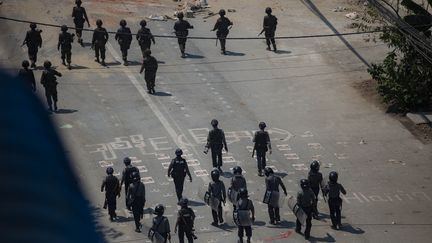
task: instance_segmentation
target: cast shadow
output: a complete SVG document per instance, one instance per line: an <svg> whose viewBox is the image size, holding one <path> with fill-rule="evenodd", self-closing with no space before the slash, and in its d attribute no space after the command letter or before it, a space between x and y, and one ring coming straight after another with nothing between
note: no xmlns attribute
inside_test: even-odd
<svg viewBox="0 0 432 243"><path fill-rule="evenodd" d="M84 47L90 47L93 45L89 42L83 42L83 43L82 47L86 48Z"/></svg>
<svg viewBox="0 0 432 243"><path fill-rule="evenodd" d="M336 240L329 234L327 232L325 237L318 237L312 236L309 238L309 242L336 242Z"/></svg>
<svg viewBox="0 0 432 243"><path fill-rule="evenodd" d="M363 234L366 232L360 228L356 227L355 228L351 225L347 224L344 225L342 225L342 228L341 226L340 231L347 232L353 234Z"/></svg>
<svg viewBox="0 0 432 243"><path fill-rule="evenodd" d="M114 62L108 62L104 63L107 64L105 66L107 67L112 66L116 66L121 65L121 63L117 61L112 61Z"/></svg>
<svg viewBox="0 0 432 243"><path fill-rule="evenodd" d="M228 171L225 172L225 171L220 174L225 178L232 178L234 176L233 173L232 173Z"/></svg>
<svg viewBox="0 0 432 243"><path fill-rule="evenodd" d="M290 54L293 52L285 50L279 50L279 49L274 52L274 53L279 54Z"/></svg>
<svg viewBox="0 0 432 243"><path fill-rule="evenodd" d="M87 68L89 67L77 65L72 65L71 68L73 70L89 69Z"/></svg>
<svg viewBox="0 0 432 243"><path fill-rule="evenodd" d="M296 227L296 223L292 221L291 221L284 220L280 222L280 224L275 226L274 228L294 228Z"/></svg>
<svg viewBox="0 0 432 243"><path fill-rule="evenodd" d="M287 173L283 172L274 172L274 174L282 178L283 178L288 175Z"/></svg>
<svg viewBox="0 0 432 243"><path fill-rule="evenodd" d="M267 224L263 221L255 221L254 220L253 225L258 226L263 226Z"/></svg>
<svg viewBox="0 0 432 243"><path fill-rule="evenodd" d="M54 111L54 113L59 114L68 114L77 112L79 110L71 109L59 109L56 111Z"/></svg>
<svg viewBox="0 0 432 243"><path fill-rule="evenodd" d="M186 57L185 58L200 59L205 58L205 57L201 55L193 54L186 53Z"/></svg>
<svg viewBox="0 0 432 243"><path fill-rule="evenodd" d="M172 94L171 93L167 93L162 91L158 91L156 92L152 95L159 96L172 96Z"/></svg>
<svg viewBox="0 0 432 243"><path fill-rule="evenodd" d="M121 223L127 222L134 221L133 217L128 218L121 216L117 216L117 220L114 222Z"/></svg>
<svg viewBox="0 0 432 243"><path fill-rule="evenodd" d="M107 226L97 221L94 221L96 231L107 237L114 239L121 237L125 234L117 230L113 227ZM103 217L104 215L101 208L99 207L89 206L91 213L95 219L98 218Z"/></svg>
<svg viewBox="0 0 432 243"><path fill-rule="evenodd" d="M231 56L245 56L245 54L243 53L230 51L226 51L226 54L224 55Z"/></svg>
<svg viewBox="0 0 432 243"><path fill-rule="evenodd" d="M165 61L159 61L158 59L157 63L160 64L165 64Z"/></svg>
<svg viewBox="0 0 432 243"><path fill-rule="evenodd" d="M217 228L219 228L225 231L232 232L232 229L236 229L239 228L235 225L230 225L225 222L226 223L224 223Z"/></svg>
<svg viewBox="0 0 432 243"><path fill-rule="evenodd" d="M206 204L202 202L199 201L189 200L189 206L205 206Z"/></svg>
<svg viewBox="0 0 432 243"><path fill-rule="evenodd" d="M142 62L134 61L128 61L128 66L141 66L142 64Z"/></svg>
<svg viewBox="0 0 432 243"><path fill-rule="evenodd" d="M152 208L145 208L143 211L144 214L153 214L154 213L154 209Z"/></svg>

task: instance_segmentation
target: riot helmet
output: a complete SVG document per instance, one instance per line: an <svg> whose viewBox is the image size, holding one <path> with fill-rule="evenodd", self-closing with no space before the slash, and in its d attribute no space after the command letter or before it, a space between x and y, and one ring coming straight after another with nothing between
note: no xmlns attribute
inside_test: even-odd
<svg viewBox="0 0 432 243"><path fill-rule="evenodd" d="M99 27L101 27L103 23L101 19L97 19L96 21L96 25Z"/></svg>
<svg viewBox="0 0 432 243"><path fill-rule="evenodd" d="M233 170L234 175L241 175L242 173L242 168L239 166L235 166L233 169Z"/></svg>
<svg viewBox="0 0 432 243"><path fill-rule="evenodd" d="M140 180L140 173L136 171L134 171L133 173L132 171L131 177L134 183L135 182L136 182Z"/></svg>
<svg viewBox="0 0 432 243"><path fill-rule="evenodd" d="M151 50L150 49L146 49L145 51L144 49L144 56L149 57L151 54Z"/></svg>
<svg viewBox="0 0 432 243"><path fill-rule="evenodd" d="M220 177L220 173L218 169L216 168L211 171L211 176L212 180L216 182L217 181L218 181Z"/></svg>
<svg viewBox="0 0 432 243"><path fill-rule="evenodd" d="M214 127L217 127L218 125L218 120L214 119L211 121L211 125Z"/></svg>
<svg viewBox="0 0 432 243"><path fill-rule="evenodd" d="M272 168L268 167L267 166L264 170L265 175L268 176L272 174L274 174L274 172Z"/></svg>
<svg viewBox="0 0 432 243"><path fill-rule="evenodd" d="M310 187L310 183L308 179L301 179L300 181L300 185L303 190L308 189Z"/></svg>
<svg viewBox="0 0 432 243"><path fill-rule="evenodd" d="M239 193L240 198L247 198L248 196L248 190L245 188L240 188Z"/></svg>
<svg viewBox="0 0 432 243"><path fill-rule="evenodd" d="M52 65L50 61L46 60L43 65L45 69L46 68L50 68Z"/></svg>
<svg viewBox="0 0 432 243"><path fill-rule="evenodd" d="M25 61L22 61L22 67L24 68L28 68L30 64L29 63L27 60L23 60Z"/></svg>
<svg viewBox="0 0 432 243"><path fill-rule="evenodd" d="M61 31L65 32L66 30L67 32L68 28L66 25L62 25L61 27Z"/></svg>
<svg viewBox="0 0 432 243"><path fill-rule="evenodd" d="M184 17L184 13L183 12L179 12L178 14L177 12L177 16L179 19L183 19Z"/></svg>
<svg viewBox="0 0 432 243"><path fill-rule="evenodd" d="M108 167L106 170L106 172L108 175L112 175L114 173L114 169L112 167Z"/></svg>
<svg viewBox="0 0 432 243"><path fill-rule="evenodd" d="M125 157L123 161L126 166L131 164L131 159L129 157Z"/></svg>
<svg viewBox="0 0 432 243"><path fill-rule="evenodd" d="M122 21L121 19L119 25L123 27L127 25L127 24L126 20L122 19Z"/></svg>
<svg viewBox="0 0 432 243"><path fill-rule="evenodd" d="M36 29L37 26L36 23L30 23L30 28L32 29Z"/></svg>
<svg viewBox="0 0 432 243"><path fill-rule="evenodd" d="M313 160L310 166L311 170L315 172L318 172L320 168L320 164L319 161L315 160Z"/></svg>
<svg viewBox="0 0 432 243"><path fill-rule="evenodd" d="M334 171L333 171L329 173L329 179L331 182L335 182L336 183L338 179L338 173Z"/></svg>
<svg viewBox="0 0 432 243"><path fill-rule="evenodd" d="M81 0L77 0L75 1L76 5L80 6L82 3L82 1Z"/></svg>
<svg viewBox="0 0 432 243"><path fill-rule="evenodd" d="M187 207L189 202L189 200L187 198L183 197L183 199L182 197L178 203L178 205L180 205L182 207Z"/></svg>
<svg viewBox="0 0 432 243"><path fill-rule="evenodd" d="M145 27L147 24L146 19L145 21L144 19L140 21L140 25L143 27Z"/></svg>
<svg viewBox="0 0 432 243"><path fill-rule="evenodd" d="M272 13L272 9L269 7L268 6L265 10L265 13L270 14Z"/></svg>
<svg viewBox="0 0 432 243"><path fill-rule="evenodd" d="M177 156L181 156L183 153L183 151L179 148L177 148L175 152L176 157Z"/></svg>
<svg viewBox="0 0 432 243"><path fill-rule="evenodd" d="M154 213L155 214L159 216L162 216L164 213L164 206L162 204L158 204L155 208Z"/></svg>
<svg viewBox="0 0 432 243"><path fill-rule="evenodd" d="M264 122L260 122L259 124L259 128L262 129L266 128L266 123Z"/></svg>
<svg viewBox="0 0 432 243"><path fill-rule="evenodd" d="M221 16L225 16L226 13L224 9L220 9L219 12L220 17Z"/></svg>

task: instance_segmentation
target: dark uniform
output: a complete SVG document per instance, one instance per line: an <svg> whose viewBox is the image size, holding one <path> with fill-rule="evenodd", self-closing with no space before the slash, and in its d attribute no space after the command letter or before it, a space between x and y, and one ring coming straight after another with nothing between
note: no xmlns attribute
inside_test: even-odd
<svg viewBox="0 0 432 243"><path fill-rule="evenodd" d="M266 9L267 16L264 17L263 24L263 29L265 33L266 41L267 46L268 46L267 50L270 50L270 43L272 43L275 52L277 50L276 47L275 38L274 40L277 23L277 18L273 15L271 13L271 9L269 8Z"/></svg>
<svg viewBox="0 0 432 243"><path fill-rule="evenodd" d="M71 53L73 38L73 34L67 32L67 28L66 26L62 26L62 31L59 35L57 49L60 49L61 47L61 54L62 64L66 66L65 59L67 60L69 70L71 67L71 57L72 53Z"/></svg>
<svg viewBox="0 0 432 243"><path fill-rule="evenodd" d="M100 62L99 56L100 56L102 61L101 64L105 66L105 58L106 48L105 46L108 40L108 33L106 29L102 27L102 23L101 21L99 26L94 30L93 34L92 43L92 47L94 48L95 52L96 62Z"/></svg>
<svg viewBox="0 0 432 243"><path fill-rule="evenodd" d="M217 30L216 35L220 42L221 46L221 52L224 54L226 54L226 38L229 33L229 26L231 26L234 24L229 19L225 17L225 11L222 12L222 10L219 12L221 16L222 17L218 18L218 19L212 31L213 31Z"/></svg>
<svg viewBox="0 0 432 243"><path fill-rule="evenodd" d="M240 198L237 204L236 208L239 210L248 210L252 212L252 221L254 221L255 220L254 215L255 214L254 210L254 206L252 201L246 197L247 198ZM252 236L252 227L250 226L242 226L238 225L238 236L241 243L243 242L244 231L246 234L247 238L247 242L250 243L250 239Z"/></svg>
<svg viewBox="0 0 432 243"><path fill-rule="evenodd" d="M126 207L128 207L127 202L127 195L129 186L133 181L132 177L131 176L133 172L139 172L138 168L135 167L129 164L128 166L127 164L122 173L121 183L121 187L124 183L125 187L125 193L126 203Z"/></svg>
<svg viewBox="0 0 432 243"><path fill-rule="evenodd" d="M256 131L253 140L254 144L254 148L253 148L256 152L257 166L259 175L262 176L262 171L266 166L266 153L270 148L270 154L271 152L271 144L269 135L267 131L264 131L265 125L265 123L260 123L260 128L263 127L260 131Z"/></svg>
<svg viewBox="0 0 432 243"><path fill-rule="evenodd" d="M186 234L186 238L187 238L189 243L193 243L194 237L193 231L194 227L194 223L195 215L192 209L190 208L186 206L182 206L180 210L178 212L177 216L176 229L178 225L178 231L179 243L184 243L184 237Z"/></svg>
<svg viewBox="0 0 432 243"><path fill-rule="evenodd" d="M23 44L27 45L28 51L28 55L29 59L31 62L31 66L32 68L36 67L37 58L38 48L41 48L42 45L41 30L36 29L36 25L35 24L31 24L31 30L27 31Z"/></svg>
<svg viewBox="0 0 432 243"><path fill-rule="evenodd" d="M134 182L130 184L129 188L128 189L127 197L128 205L132 210L133 215L137 232L140 232L141 225L140 221L143 217L145 201L146 201L145 194L145 185L140 181L139 174L139 172L135 172L133 173L138 175L134 177Z"/></svg>
<svg viewBox="0 0 432 243"><path fill-rule="evenodd" d="M318 171L309 170L308 179L310 183L311 189L314 192L316 200L315 199L313 210L313 214L314 218L317 218L319 213L317 207L318 200L318 196L320 191L320 189L323 179L322 173Z"/></svg>
<svg viewBox="0 0 432 243"><path fill-rule="evenodd" d="M238 198L234 198L233 205L235 208L235 202L238 201L239 197L239 192L241 188L247 189L247 185L246 180L243 176L244 175L237 175L235 174L231 179L231 189L236 193L237 197Z"/></svg>
<svg viewBox="0 0 432 243"><path fill-rule="evenodd" d="M266 187L266 191L279 192L279 185L283 190L285 195L287 195L286 187L284 185L281 178L278 176L274 175L273 170L268 170L269 168L266 169L266 174L267 178L265 180ZM280 216L279 207L275 207L269 203L268 206L268 211L270 219L270 224L275 224L276 222L280 222ZM269 172L268 174L267 169Z"/></svg>
<svg viewBox="0 0 432 243"><path fill-rule="evenodd" d="M32 70L27 68L23 68L19 70L18 77L19 78L25 81L29 86L34 93L36 90L36 84L34 74Z"/></svg>
<svg viewBox="0 0 432 243"><path fill-rule="evenodd" d="M183 19L183 13L179 13L178 15L179 19L180 20L176 21L174 27L175 33L177 37L179 46L182 56L183 58L185 55L185 46L187 39L188 33L188 29L192 29L193 27L188 21L184 20Z"/></svg>
<svg viewBox="0 0 432 243"><path fill-rule="evenodd" d="M127 65L127 60L128 50L130 47L132 39L132 36L131 31L129 27L126 27L126 22L124 22L124 26L122 26L118 29L116 34L115 36L115 40L117 40L120 46L121 51L123 60L125 65Z"/></svg>
<svg viewBox="0 0 432 243"><path fill-rule="evenodd" d="M325 186L323 191L324 191L325 196L328 196L328 203L330 211L330 215L332 223L332 227L336 229L340 228L341 226L341 216L342 200L340 197L340 193L346 194L346 191L343 186L336 181L332 181L330 180L326 186Z"/></svg>
<svg viewBox="0 0 432 243"><path fill-rule="evenodd" d="M170 231L170 227L168 218L164 216L160 215L157 216L152 219L152 228L162 236L164 237L166 243L169 238Z"/></svg>
<svg viewBox="0 0 432 243"><path fill-rule="evenodd" d="M225 146L225 149L228 153L227 145L224 132L223 130L218 128L217 126L218 122L214 119L212 122L213 127L213 130L210 130L207 139L206 149L211 149L212 163L214 168L218 168L221 172L221 167L223 163L222 158L222 150Z"/></svg>
<svg viewBox="0 0 432 243"><path fill-rule="evenodd" d="M145 68L145 70L144 77L149 94L150 93L155 93L154 86L155 88L155 83L156 75L158 67L158 63L154 56L149 55L152 54L151 53L150 50L146 50L145 53L150 53L150 54L146 54L144 58L143 63L141 67L140 73L142 73Z"/></svg>
<svg viewBox="0 0 432 243"><path fill-rule="evenodd" d="M143 21L141 21L141 29L139 29L136 35L136 38L138 42L141 49L142 54L143 58L145 57L144 52L145 50L150 49L151 45L151 43L152 41L154 45L155 44L155 40L149 28L146 28L146 23L143 19Z"/></svg>
<svg viewBox="0 0 432 243"><path fill-rule="evenodd" d="M48 67L42 72L41 79L40 81L43 86L45 89L45 94L48 105L50 110L52 111L52 104L54 104L54 110L57 110L57 103L58 99L57 94L57 84L58 84L56 76L62 77L62 74L55 70L50 67Z"/></svg>
<svg viewBox="0 0 432 243"><path fill-rule="evenodd" d="M168 177L172 177L175 185L176 194L179 202L182 197L184 182L186 175L188 175L191 182L192 182L192 178L187 164L186 160L179 155L176 158L172 159L168 169Z"/></svg>
<svg viewBox="0 0 432 243"><path fill-rule="evenodd" d="M312 215L313 207L315 200L315 194L313 193L308 184L307 188L302 186L302 190L298 192L297 197L297 203L307 216L306 221L306 226L304 234L305 238L305 239L309 239L312 225L311 220L312 222ZM296 220L296 232L300 233L301 229L301 223L297 218Z"/></svg>
<svg viewBox="0 0 432 243"><path fill-rule="evenodd" d="M213 221L212 225L217 226L219 221L219 223L224 223L223 219L222 202L225 203L226 199L226 189L224 183L219 178L219 171L215 170L213 170L211 175L213 180L209 183L208 188L208 193L209 191L211 197L213 198L217 198L219 200L219 204L216 212L212 207L212 213Z"/></svg>
<svg viewBox="0 0 432 243"><path fill-rule="evenodd" d="M108 211L110 216L110 219L113 220L117 217L115 212L116 208L116 197L120 195L120 191L121 189L119 181L117 177L109 173L103 181L101 187L101 191L102 193L105 189L105 199L104 208L108 207Z"/></svg>
<svg viewBox="0 0 432 243"><path fill-rule="evenodd" d="M74 7L72 13L73 20L75 25L76 34L78 38L78 44L79 42L82 46L83 45L82 36L82 32L84 24L86 21L88 23L88 27L90 27L90 24L87 16L86 11L84 7L81 7L81 0L77 0L76 2L77 6Z"/></svg>

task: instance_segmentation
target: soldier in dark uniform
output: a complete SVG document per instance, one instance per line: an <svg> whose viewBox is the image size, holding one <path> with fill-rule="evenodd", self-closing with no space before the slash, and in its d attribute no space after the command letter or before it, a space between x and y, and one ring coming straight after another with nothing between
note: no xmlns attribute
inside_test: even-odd
<svg viewBox="0 0 432 243"><path fill-rule="evenodd" d="M196 240L196 236L194 234L194 223L195 215L193 210L189 207L188 206L188 199L186 198L182 198L179 203L180 207L182 208L178 211L176 224L175 226L174 233L178 232L177 231L177 227L178 227L178 231L179 243L184 243L184 235L188 239L188 243L193 243L194 237Z"/></svg>
<svg viewBox="0 0 432 243"><path fill-rule="evenodd" d="M320 165L318 161L314 160L311 164L310 166L310 170L308 174L308 179L310 183L311 188L315 195L316 200L315 201L313 209L313 217L314 219L318 219L318 217L319 213L317 208L318 198L319 192L322 185L323 177L321 172L319 172Z"/></svg>
<svg viewBox="0 0 432 243"><path fill-rule="evenodd" d="M229 26L233 26L233 22L232 22L227 18L225 16L226 13L224 9L221 9L219 12L220 17L217 21L212 31L213 31L217 30L216 35L220 42L221 46L221 52L222 54L226 54L226 38L229 32Z"/></svg>
<svg viewBox="0 0 432 243"><path fill-rule="evenodd" d="M184 153L181 149L176 149L175 154L176 154L176 158L172 159L168 169L168 177L172 177L175 185L176 194L179 202L182 197L184 182L186 175L190 176L189 177L190 182L192 182L192 178L189 170L188 165L185 159L180 156Z"/></svg>
<svg viewBox="0 0 432 243"><path fill-rule="evenodd" d="M93 34L92 43L92 47L95 51L95 57L96 57L95 61L99 63L100 62L99 55L100 55L102 62L100 63L104 66L106 65L105 62L105 58L106 48L105 46L108 40L108 33L106 29L102 27L103 22L99 18L96 22L97 28L94 30Z"/></svg>
<svg viewBox="0 0 432 243"><path fill-rule="evenodd" d="M71 57L72 53L71 52L74 35L67 32L68 28L65 24L61 26L61 31L62 31L59 35L57 48L59 51L61 46L61 54L62 64L66 66L65 58L67 61L69 71L71 68Z"/></svg>
<svg viewBox="0 0 432 243"><path fill-rule="evenodd" d="M42 30L39 30L35 28L37 27L35 23L31 23L30 25L30 29L26 34L25 38L22 45L27 45L28 49L28 53L29 59L31 62L31 67L34 68L36 67L38 48L41 48L42 44L42 40L41 35Z"/></svg>
<svg viewBox="0 0 432 243"><path fill-rule="evenodd" d="M105 192L105 199L104 206L105 210L108 207L109 216L111 221L115 221L117 216L115 211L116 209L116 197L120 197L120 193L121 189L119 181L117 177L113 175L114 170L112 167L108 167L106 170L107 175L103 181L101 187L101 192Z"/></svg>
<svg viewBox="0 0 432 243"><path fill-rule="evenodd" d="M177 36L178 42L182 57L185 57L185 46L188 34L188 29L193 29L193 27L188 21L184 20L183 21L184 16L183 12L181 12L177 14L177 16L179 20L175 22L174 28L176 36Z"/></svg>
<svg viewBox="0 0 432 243"><path fill-rule="evenodd" d="M126 67L128 64L127 58L128 52L128 48L129 50L132 39L132 36L131 31L129 27L126 27L127 23L126 20L122 19L120 22L120 26L121 26L117 31L115 38L118 42L120 46L121 51L124 64Z"/></svg>
<svg viewBox="0 0 432 243"><path fill-rule="evenodd" d="M78 38L78 44L79 42L82 46L83 45L82 34L83 27L85 22L89 23L88 24L88 27L90 27L90 24L87 16L86 11L84 7L81 7L82 1L80 0L75 0L76 6L73 8L72 15L75 26L76 34Z"/></svg>
<svg viewBox="0 0 432 243"><path fill-rule="evenodd" d="M213 169L211 173L212 182L209 183L208 190L209 193L212 198L216 198L219 200L219 204L216 212L212 207L212 212L213 222L210 224L217 227L219 224L217 223L223 223L224 221L223 219L222 202L225 206L226 198L226 191L224 183L220 179L220 173L217 169Z"/></svg>
<svg viewBox="0 0 432 243"><path fill-rule="evenodd" d="M341 222L341 216L342 200L340 197L340 193L342 193L346 196L346 192L343 186L337 182L338 178L338 173L334 171L332 171L329 175L329 182L324 188L323 192L325 196L328 196L328 203L330 211L330 215L332 223L332 228L337 230L341 228L342 227Z"/></svg>
<svg viewBox="0 0 432 243"><path fill-rule="evenodd" d="M308 180L307 179L303 179L300 181L300 185L302 190L298 192L297 197L297 203L307 216L306 221L306 228L304 234L305 239L308 240L310 237L310 233L312 225L311 221L312 219L312 215L313 207L315 200L315 195L311 189L310 188L310 184ZM297 218L296 223L296 227L295 231L298 233L302 232L301 231L301 223Z"/></svg>
<svg viewBox="0 0 432 243"><path fill-rule="evenodd" d="M145 80L148 91L148 93L153 94L155 94L155 88L154 90L155 84L156 74L158 67L158 63L155 57L151 56L151 50L147 48L144 52L144 58L143 63L141 67L140 72L141 73L145 70L144 78Z"/></svg>
<svg viewBox="0 0 432 243"><path fill-rule="evenodd" d="M231 190L233 191L233 195L229 195L230 197L235 196L232 199L233 206L235 209L236 205L237 200L238 202L240 189L244 188L247 189L247 185L246 180L243 176L242 173L242 168L239 166L235 166L233 169L233 176L231 179Z"/></svg>
<svg viewBox="0 0 432 243"><path fill-rule="evenodd" d="M213 130L209 131L209 133L207 139L207 143L205 147L205 151L203 152L207 153L210 148L211 152L213 167L218 169L221 173L222 171L221 167L223 163L222 158L222 149L225 148L225 151L228 152L227 144L225 139L225 135L223 131L223 130L218 128L218 122L215 118L211 122L211 123Z"/></svg>
<svg viewBox="0 0 432 243"><path fill-rule="evenodd" d="M168 242L167 241L167 240L171 240L170 229L169 221L168 218L163 216L164 212L164 207L161 203L155 207L154 214L158 216L153 218L152 223L152 227L151 227L154 231L158 233L165 239L164 243Z"/></svg>
<svg viewBox="0 0 432 243"><path fill-rule="evenodd" d="M272 151L271 144L269 135L267 131L264 131L266 125L264 122L260 122L259 125L260 131L255 132L254 139L253 137L254 146L253 150L256 151L256 157L257 161L258 173L259 176L263 176L262 170L266 167L266 152L269 151L271 155Z"/></svg>
<svg viewBox="0 0 432 243"><path fill-rule="evenodd" d="M30 69L29 68L30 63L26 60L25 59L22 63L22 66L23 68L19 70L18 77L19 78L25 81L29 86L34 93L36 90L36 84L34 74L32 70Z"/></svg>
<svg viewBox="0 0 432 243"><path fill-rule="evenodd" d="M49 111L53 111L52 106L53 102L54 104L54 110L57 111L57 84L58 84L56 76L60 77L63 75L62 74L58 72L51 67L52 65L50 61L45 61L44 64L44 71L42 72L41 79L41 83L45 89L45 94L49 108Z"/></svg>
<svg viewBox="0 0 432 243"><path fill-rule="evenodd" d="M282 179L278 176L274 175L274 172L272 168L267 167L265 170L266 179L265 180L266 187L266 191L279 192L279 185L283 190L286 197L287 193L286 188L282 181ZM280 216L279 207L275 207L269 203L268 206L268 211L270 219L270 224L274 225L280 223Z"/></svg>
<svg viewBox="0 0 432 243"><path fill-rule="evenodd" d="M272 13L272 9L269 7L267 7L265 11L267 15L267 16L264 17L263 25L263 29L265 33L267 48L267 50L271 50L270 45L270 43L272 43L274 51L276 52L277 49L274 37L275 37L275 33L277 25L277 19L274 15L270 14Z"/></svg>
<svg viewBox="0 0 432 243"><path fill-rule="evenodd" d="M241 188L239 192L240 199L238 200L236 208L239 210L247 210L251 211L252 217L252 222L255 221L255 212L253 202L249 199L248 198L248 193L247 189L243 188ZM243 243L244 230L246 233L247 239L247 243L248 243L252 242L250 240L252 236L252 227L250 226L242 226L238 225L238 231L239 243Z"/></svg>
<svg viewBox="0 0 432 243"><path fill-rule="evenodd" d="M141 225L140 221L143 217L144 210L144 206L146 201L145 194L145 186L141 181L139 172L133 172L132 174L132 178L133 182L130 185L128 189L127 198L128 205L129 207L132 211L135 223L136 228L135 231L137 232L141 232Z"/></svg>
<svg viewBox="0 0 432 243"><path fill-rule="evenodd" d="M141 25L141 29L139 29L137 33L136 38L140 46L143 58L145 58L145 50L150 49L151 45L151 43L152 41L154 45L155 44L155 40L149 28L146 28L146 24L147 24L145 20L141 20L140 25Z"/></svg>
<svg viewBox="0 0 432 243"><path fill-rule="evenodd" d="M133 172L139 172L138 168L135 167L131 165L131 159L128 157L127 157L123 160L125 167L122 173L121 184L122 187L124 183L125 189L126 207L127 209L127 194L129 186L132 182L132 178L131 176Z"/></svg>

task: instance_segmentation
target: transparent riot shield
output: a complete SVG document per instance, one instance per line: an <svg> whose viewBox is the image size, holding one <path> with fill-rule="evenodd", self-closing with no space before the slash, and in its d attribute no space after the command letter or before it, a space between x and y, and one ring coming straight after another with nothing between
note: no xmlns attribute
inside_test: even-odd
<svg viewBox="0 0 432 243"><path fill-rule="evenodd" d="M236 225L241 226L251 226L252 224L252 222L250 210L236 210L234 211L233 212L233 219Z"/></svg>
<svg viewBox="0 0 432 243"><path fill-rule="evenodd" d="M301 209L297 203L297 199L294 196L290 195L289 195L287 199L287 203L289 208L292 210L294 215L295 215L302 225L305 225L306 220L307 216L305 212Z"/></svg>

